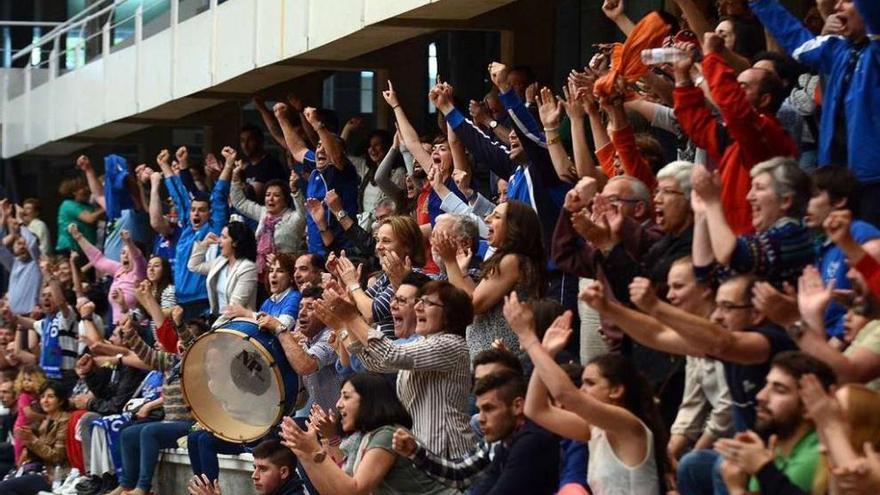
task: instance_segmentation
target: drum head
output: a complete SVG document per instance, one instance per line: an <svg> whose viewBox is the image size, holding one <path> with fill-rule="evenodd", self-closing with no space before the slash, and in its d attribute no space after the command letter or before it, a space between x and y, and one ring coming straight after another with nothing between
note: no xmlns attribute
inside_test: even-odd
<svg viewBox="0 0 880 495"><path fill-rule="evenodd" d="M269 353L258 341L247 338L247 334L237 330L222 329L200 336L188 350L183 358L181 383L184 397L197 421L222 439L233 442L248 442L264 436L283 414L283 388L280 374Z"/></svg>

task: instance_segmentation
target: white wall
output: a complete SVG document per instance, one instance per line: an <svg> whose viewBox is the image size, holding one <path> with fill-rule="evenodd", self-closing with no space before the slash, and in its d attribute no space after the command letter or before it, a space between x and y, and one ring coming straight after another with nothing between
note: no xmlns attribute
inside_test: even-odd
<svg viewBox="0 0 880 495"><path fill-rule="evenodd" d="M126 117L136 115L166 103L209 88L259 67L298 55L356 32L365 26L434 2L427 0L231 0L143 40L135 39L132 45L114 52L85 66L56 77L40 77L49 81L31 88L26 74L4 74L6 89L23 83L25 90L16 96L4 90L2 106L2 157L8 158L33 149L48 142L61 139Z"/></svg>

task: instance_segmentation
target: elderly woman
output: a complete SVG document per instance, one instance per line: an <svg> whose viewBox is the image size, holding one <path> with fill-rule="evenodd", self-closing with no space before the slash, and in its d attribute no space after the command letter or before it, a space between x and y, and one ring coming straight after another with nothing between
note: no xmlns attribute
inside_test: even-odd
<svg viewBox="0 0 880 495"><path fill-rule="evenodd" d="M252 310L256 309L257 273L255 262L257 248L254 237L249 228L242 222L230 222L222 231L219 237L212 233L207 235L204 241L195 244L187 267L190 271L206 276L210 310L213 315L220 315L214 323L214 327L221 325L231 318L220 313L230 305L237 304ZM220 255L210 261L206 261L207 249L214 244L220 244Z"/></svg>
<svg viewBox="0 0 880 495"><path fill-rule="evenodd" d="M431 451L450 458L460 458L474 445L467 412L470 381L470 360L464 334L473 317L472 303L468 294L445 281L434 281L426 284L418 293L415 306L417 340L397 346L379 330L371 328L358 314L354 306L340 298L329 297L316 308L319 318L338 331L341 339L362 362L369 371L380 373L399 372L397 376L397 393L414 420L413 432Z"/></svg>
<svg viewBox="0 0 880 495"><path fill-rule="evenodd" d="M364 291L360 285L358 271L353 262L344 256L336 258L333 254L328 260L328 268L344 286L351 296L361 314L369 321L378 325L383 333L391 338L395 334L390 308L394 292L406 274L415 267L423 267L426 262L426 252L421 231L416 221L409 217L393 216L380 221L376 234L375 253L383 269L377 281Z"/></svg>
<svg viewBox="0 0 880 495"><path fill-rule="evenodd" d="M692 179L694 195L692 203L695 219L693 250L694 265L705 275L705 270L716 262L724 269L742 274L749 273L765 278L779 289L785 281L794 284L804 267L813 261L814 252L811 234L802 222L810 195L810 179L799 167L797 161L787 158L774 158L758 164L751 169L751 187L746 198L751 206L752 224L757 233L736 236L726 221L720 197L720 176L709 172L703 167L695 167Z"/></svg>
<svg viewBox="0 0 880 495"><path fill-rule="evenodd" d="M291 190L290 185L277 179L266 182L264 196L264 206L245 198L242 179L242 167L237 166L233 173L230 194L232 203L239 212L259 223L255 235L257 242L257 254L256 263L258 273L263 274L266 267L267 254L281 252L296 252L301 251L306 222L303 194L299 189ZM291 185L297 182L291 181Z"/></svg>

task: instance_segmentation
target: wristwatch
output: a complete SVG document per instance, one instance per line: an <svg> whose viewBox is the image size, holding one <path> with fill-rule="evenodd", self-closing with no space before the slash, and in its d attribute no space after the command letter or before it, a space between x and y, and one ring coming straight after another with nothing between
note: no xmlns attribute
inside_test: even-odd
<svg viewBox="0 0 880 495"><path fill-rule="evenodd" d="M345 210L341 210L336 213L336 217L338 221L341 221L348 216L347 212Z"/></svg>
<svg viewBox="0 0 880 495"><path fill-rule="evenodd" d="M323 449L318 452L314 454L313 459L312 459L314 463L319 464L323 462L326 458L327 454L325 450L324 451Z"/></svg>
<svg viewBox="0 0 880 495"><path fill-rule="evenodd" d="M488 124L490 128L494 130L495 129L497 128L499 124L498 124L497 120L492 119Z"/></svg>

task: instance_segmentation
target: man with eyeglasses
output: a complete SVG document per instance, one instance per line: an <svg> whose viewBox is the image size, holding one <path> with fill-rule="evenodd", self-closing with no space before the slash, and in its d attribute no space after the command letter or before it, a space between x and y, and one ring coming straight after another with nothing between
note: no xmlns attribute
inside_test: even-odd
<svg viewBox="0 0 880 495"><path fill-rule="evenodd" d="M404 277L391 300L390 308L393 324L394 334L396 339L392 342L396 345L402 345L412 342L419 337L415 333L416 322L415 306L418 301L418 294L422 286L431 281L430 277L422 273L416 272L410 272ZM336 363L336 370L340 377L345 378L355 373L369 372L357 355L349 355L349 365L345 366L339 358ZM341 338L346 346L350 344L353 338L346 332Z"/></svg>
<svg viewBox="0 0 880 495"><path fill-rule="evenodd" d="M735 431L740 432L755 428L757 394L764 387L773 357L783 351L798 350L784 329L770 322L751 302L752 289L758 279L749 275L740 275L724 281L715 294L716 307L710 320L690 314L658 299L646 279L636 279L630 287L631 300L641 309L674 331L696 351L723 362L725 376L733 403L732 417ZM703 492L707 487L711 490L713 474L720 468L720 455L712 450L697 450L683 456L678 469L679 491L684 495Z"/></svg>

